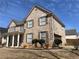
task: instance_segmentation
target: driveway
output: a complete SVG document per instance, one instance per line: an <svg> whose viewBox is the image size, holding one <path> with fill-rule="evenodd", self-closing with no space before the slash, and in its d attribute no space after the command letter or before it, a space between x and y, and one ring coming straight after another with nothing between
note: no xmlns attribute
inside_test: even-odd
<svg viewBox="0 0 79 59"><path fill-rule="evenodd" d="M71 51L73 50L61 49L56 49L44 50L40 50L26 49L19 49L5 48L0 48L0 59L79 59L79 51L77 50Z"/></svg>

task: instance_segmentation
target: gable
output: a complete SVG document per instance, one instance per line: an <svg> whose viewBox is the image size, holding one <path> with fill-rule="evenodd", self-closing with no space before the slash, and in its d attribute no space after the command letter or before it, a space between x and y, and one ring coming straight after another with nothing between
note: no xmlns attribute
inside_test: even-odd
<svg viewBox="0 0 79 59"><path fill-rule="evenodd" d="M16 26L15 22L13 20L9 25L9 27L13 27Z"/></svg>
<svg viewBox="0 0 79 59"><path fill-rule="evenodd" d="M38 5L39 6L34 6L30 11L25 19L25 21L28 20L26 21L38 18L44 16L53 16L54 17L56 21L60 23L61 26L62 24L62 27L66 27L65 26L59 19L56 15L49 10Z"/></svg>
<svg viewBox="0 0 79 59"><path fill-rule="evenodd" d="M38 8L34 7L30 12L27 18L26 19L26 20L30 20L39 18L40 17L48 15L47 14L47 13Z"/></svg>

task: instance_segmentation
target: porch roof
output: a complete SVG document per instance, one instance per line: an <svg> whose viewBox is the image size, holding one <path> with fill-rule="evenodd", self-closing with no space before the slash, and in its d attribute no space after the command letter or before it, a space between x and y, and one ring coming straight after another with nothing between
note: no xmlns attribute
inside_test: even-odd
<svg viewBox="0 0 79 59"><path fill-rule="evenodd" d="M24 34L24 32L20 32L16 31L17 32L9 32L2 35L2 37L9 35L13 35L20 34Z"/></svg>

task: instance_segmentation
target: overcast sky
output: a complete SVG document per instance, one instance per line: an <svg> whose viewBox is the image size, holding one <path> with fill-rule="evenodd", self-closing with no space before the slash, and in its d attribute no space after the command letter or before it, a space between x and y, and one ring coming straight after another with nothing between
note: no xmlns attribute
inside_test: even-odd
<svg viewBox="0 0 79 59"><path fill-rule="evenodd" d="M79 30L79 0L0 0L0 27L7 27L12 19L21 20L23 20L27 15L29 11L32 7L34 4L38 4L46 8L47 9L48 9L55 13L64 24L65 24L66 28L67 29L76 28L78 32Z"/></svg>

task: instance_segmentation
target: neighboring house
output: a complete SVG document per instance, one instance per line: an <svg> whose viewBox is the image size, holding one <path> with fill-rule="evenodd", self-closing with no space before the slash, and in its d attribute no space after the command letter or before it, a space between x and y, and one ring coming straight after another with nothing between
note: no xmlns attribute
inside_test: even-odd
<svg viewBox="0 0 79 59"><path fill-rule="evenodd" d="M7 33L7 28L4 28L0 27L0 44L2 44L5 40L6 38L7 37L3 35L6 33ZM4 36L4 40L2 37Z"/></svg>
<svg viewBox="0 0 79 59"><path fill-rule="evenodd" d="M79 42L77 33L76 29L70 29L65 31L66 35L66 46L64 47L69 48L73 48L78 45L79 45Z"/></svg>
<svg viewBox="0 0 79 59"><path fill-rule="evenodd" d="M70 30L66 30L65 34L66 32L66 39L78 39L77 33L76 29L68 29Z"/></svg>
<svg viewBox="0 0 79 59"><path fill-rule="evenodd" d="M38 6L34 6L31 10L28 15L25 19L25 20L20 22L16 21L13 20L13 22L12 20L8 27L7 41L6 46L9 47L18 47L22 45L22 43L27 44L25 43L32 44L32 40L35 39L44 39L46 43L50 45L51 48L53 45L54 40L57 39L63 40L61 41L63 42L62 45L65 45L66 41L65 40L65 27L63 23L59 20L57 16L50 11L42 7Z"/></svg>

